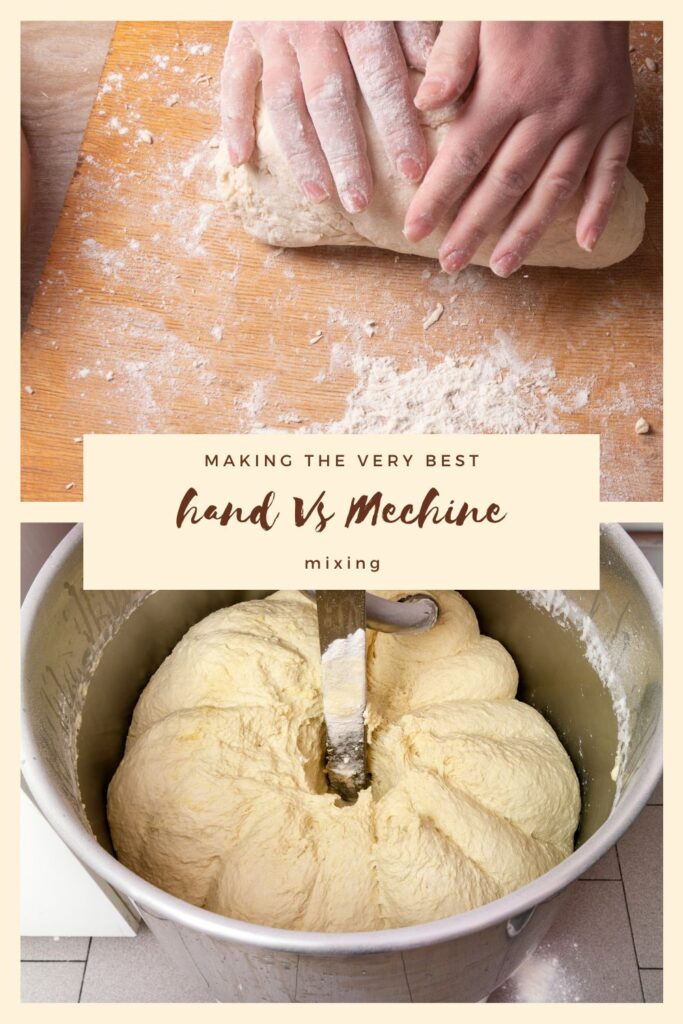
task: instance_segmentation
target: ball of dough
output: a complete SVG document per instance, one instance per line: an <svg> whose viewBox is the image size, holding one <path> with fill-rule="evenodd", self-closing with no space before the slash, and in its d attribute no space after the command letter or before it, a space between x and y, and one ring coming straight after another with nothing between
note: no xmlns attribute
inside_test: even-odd
<svg viewBox="0 0 683 1024"><path fill-rule="evenodd" d="M454 205L438 229L420 243L410 242L403 234L404 215L418 186L401 177L389 161L367 106L359 95L358 107L368 146L368 156L374 179L374 194L368 209L358 214L347 213L336 196L316 205L303 196L276 141L259 89L257 105L256 148L251 162L234 169L230 163L225 142L220 147L216 162L219 191L232 213L252 237L274 246L293 247L324 245L363 245L434 258L458 207ZM583 197L580 191L569 202L527 258L524 264L589 269L606 267L629 257L643 241L647 196L640 182L627 170L606 230L592 253L584 250L576 243L575 228ZM458 116L457 105L435 113L420 112L430 163L440 148L452 120ZM508 221L504 221L481 245L471 262L486 267ZM421 79L419 72L411 72L414 93Z"/></svg>
<svg viewBox="0 0 683 1024"><path fill-rule="evenodd" d="M474 611L457 592L436 592L441 616L432 631L416 635L368 633L368 759L373 782L353 806L343 805L326 787L318 631L315 605L297 592L279 592L263 600L244 602L219 610L192 627L153 676L135 708L123 759L108 789L108 816L116 854L132 871L176 896L230 917L276 927L320 931L359 931L421 923L464 911L500 897L539 876L571 852L580 807L578 782L569 758L549 725L533 708L516 700L517 673L511 658L498 642L480 635Z"/></svg>

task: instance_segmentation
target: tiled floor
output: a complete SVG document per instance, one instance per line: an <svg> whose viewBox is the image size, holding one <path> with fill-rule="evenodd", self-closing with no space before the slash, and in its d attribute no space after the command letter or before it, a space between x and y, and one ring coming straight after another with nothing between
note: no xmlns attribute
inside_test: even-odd
<svg viewBox="0 0 683 1024"><path fill-rule="evenodd" d="M660 1002L662 998L662 789L661 784L627 835L576 883L557 921L542 944L509 981L491 996L489 1002ZM26 938L22 940L22 1000L37 1002L211 1002L204 986L180 974L145 927L135 939L75 938L55 940L51 938Z"/></svg>

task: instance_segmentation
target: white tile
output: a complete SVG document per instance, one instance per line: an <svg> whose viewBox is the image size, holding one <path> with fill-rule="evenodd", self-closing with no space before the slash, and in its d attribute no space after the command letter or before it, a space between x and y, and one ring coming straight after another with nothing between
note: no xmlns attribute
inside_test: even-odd
<svg viewBox="0 0 683 1024"><path fill-rule="evenodd" d="M30 961L21 963L21 1002L54 1003L78 1002L85 964L81 962L35 962Z"/></svg>
<svg viewBox="0 0 683 1024"><path fill-rule="evenodd" d="M85 974L81 1002L210 1002L214 1001L204 984L186 976L169 960L153 935L146 927L142 927L136 938L93 938Z"/></svg>
<svg viewBox="0 0 683 1024"><path fill-rule="evenodd" d="M88 952L89 938L67 937L62 938L23 936L21 940L21 961L86 961Z"/></svg>
<svg viewBox="0 0 683 1024"><path fill-rule="evenodd" d="M662 807L647 805L638 818L617 844L621 870L639 965L642 968L662 968L662 863L663 853L662 830Z"/></svg>
<svg viewBox="0 0 683 1024"><path fill-rule="evenodd" d="M616 850L613 846L607 853L588 869L581 877L585 879L612 880L619 880L621 877Z"/></svg>
<svg viewBox="0 0 683 1024"><path fill-rule="evenodd" d="M663 971L655 969L646 969L640 971L641 981L646 1003L655 1003L663 1001Z"/></svg>
<svg viewBox="0 0 683 1024"><path fill-rule="evenodd" d="M659 782L648 801L649 805L663 805L663 778L660 778Z"/></svg>
<svg viewBox="0 0 683 1024"><path fill-rule="evenodd" d="M551 930L536 951L501 988L491 995L488 1002L642 1002L641 985L621 882L613 880L577 881L560 909Z"/></svg>

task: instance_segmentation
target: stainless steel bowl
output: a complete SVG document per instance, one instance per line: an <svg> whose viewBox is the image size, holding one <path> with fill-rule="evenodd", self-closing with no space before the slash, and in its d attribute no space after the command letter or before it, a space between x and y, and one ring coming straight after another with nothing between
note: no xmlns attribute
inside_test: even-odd
<svg viewBox="0 0 683 1024"><path fill-rule="evenodd" d="M520 668L520 695L549 718L572 757L582 784L583 810L574 854L526 887L476 910L432 923L375 932L328 934L273 929L226 918L176 899L137 876L114 858L106 818L106 787L120 759L132 711L146 681L190 625L214 609L267 592L221 591L137 592L83 590L81 529L73 529L45 564L26 599L23 611L22 772L34 798L53 827L91 872L110 883L140 914L175 959L202 979L218 1001L479 1001L501 984L538 945L559 910L568 886L615 843L641 810L661 774L661 588L648 563L621 527L609 524L601 529L601 591L557 592L553 595L482 591L464 593L476 610L483 631L503 641ZM619 695L619 717L605 678Z"/></svg>

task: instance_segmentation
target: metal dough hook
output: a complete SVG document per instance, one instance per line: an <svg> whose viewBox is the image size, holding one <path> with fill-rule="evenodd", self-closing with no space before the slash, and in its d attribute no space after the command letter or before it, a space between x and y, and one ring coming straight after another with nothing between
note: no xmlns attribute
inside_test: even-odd
<svg viewBox="0 0 683 1024"><path fill-rule="evenodd" d="M391 633L418 633L432 628L437 622L439 610L436 600L431 596L419 593L410 594L396 601L380 597L366 592L365 601L365 624L375 631ZM316 601L317 590L302 590L303 594L313 601Z"/></svg>
<svg viewBox="0 0 683 1024"><path fill-rule="evenodd" d="M321 673L323 708L326 730L326 769L330 787L347 803L356 802L360 791L368 785L365 726L366 690L366 626L380 631L399 633L418 633L431 628L437 620L439 611L437 603L432 597L420 594L410 595L396 602L371 595L361 590L331 591L301 591L317 604L321 660Z"/></svg>

